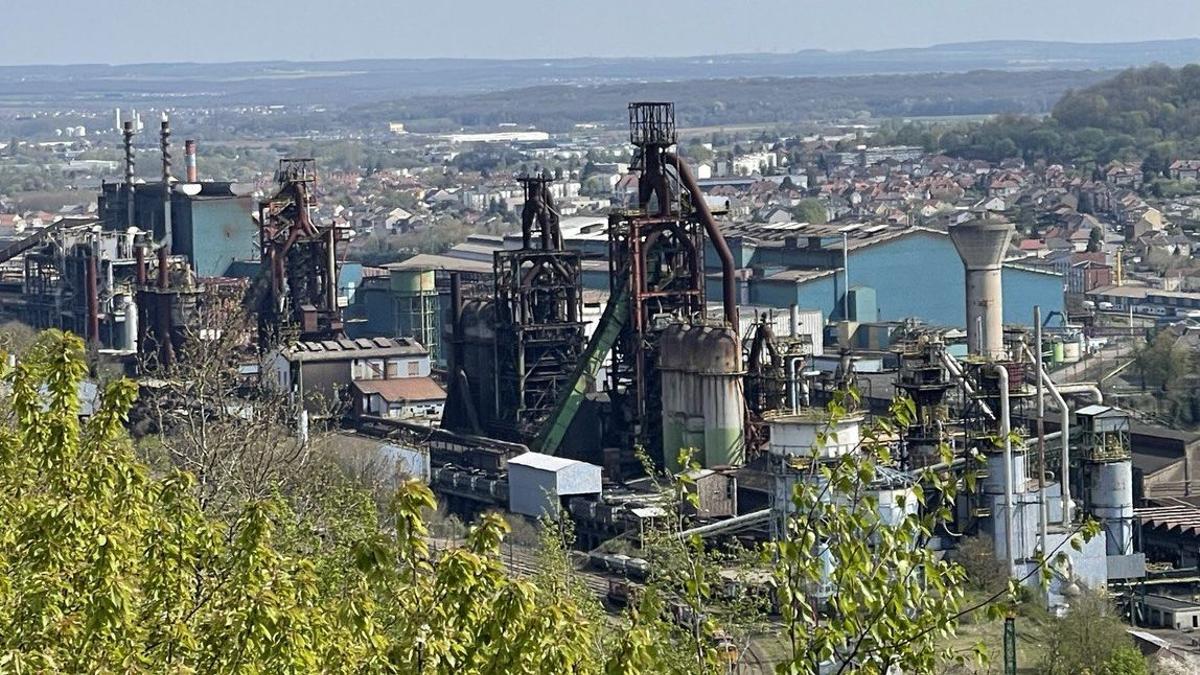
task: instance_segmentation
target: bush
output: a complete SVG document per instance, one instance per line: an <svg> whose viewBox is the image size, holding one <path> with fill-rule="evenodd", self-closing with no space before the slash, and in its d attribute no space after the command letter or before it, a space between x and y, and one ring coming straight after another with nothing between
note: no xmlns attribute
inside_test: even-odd
<svg viewBox="0 0 1200 675"><path fill-rule="evenodd" d="M1005 563L996 557L992 541L984 535L965 537L955 553L955 559L965 570L968 587L972 590L990 595L999 592L1007 586L1008 574Z"/></svg>
<svg viewBox="0 0 1200 675"><path fill-rule="evenodd" d="M1047 636L1048 649L1038 671L1050 675L1077 675L1081 673L1092 673L1107 675L1140 675L1148 673L1145 661L1134 647L1123 623L1115 614L1106 596L1096 592L1090 592L1079 597L1073 602L1069 613L1051 624Z"/></svg>

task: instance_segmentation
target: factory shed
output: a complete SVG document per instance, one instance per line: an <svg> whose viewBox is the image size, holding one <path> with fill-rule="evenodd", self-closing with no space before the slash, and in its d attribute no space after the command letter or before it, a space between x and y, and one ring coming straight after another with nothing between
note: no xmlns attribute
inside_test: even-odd
<svg viewBox="0 0 1200 675"><path fill-rule="evenodd" d="M1200 604L1188 600L1162 595L1145 595L1140 601L1146 619L1152 627L1172 628L1176 630L1191 630L1200 628Z"/></svg>
<svg viewBox="0 0 1200 675"><path fill-rule="evenodd" d="M601 467L583 462L533 452L529 452L512 458L508 461L509 507L512 512L532 517L555 516L561 511L565 512L564 497L601 493L602 484Z"/></svg>
<svg viewBox="0 0 1200 675"><path fill-rule="evenodd" d="M899 321L913 316L933 325L965 327L965 271L948 233L925 227L751 223L724 228L740 271L754 270L739 280L739 290L744 296L743 303L784 309L793 305L817 309L832 320ZM1004 324L1028 324L1034 305L1040 305L1044 313L1062 311L1064 278L1061 274L1023 265L1004 263L1001 270ZM849 284L854 305L850 317L843 317L846 276L843 266L843 233L846 237ZM709 298L715 297L716 287L710 279L707 290ZM715 256L708 254L705 261L712 266Z"/></svg>

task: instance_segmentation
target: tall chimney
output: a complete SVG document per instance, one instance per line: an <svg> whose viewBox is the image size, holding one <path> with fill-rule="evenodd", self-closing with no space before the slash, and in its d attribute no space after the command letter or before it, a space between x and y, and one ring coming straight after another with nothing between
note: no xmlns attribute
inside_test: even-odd
<svg viewBox="0 0 1200 675"><path fill-rule="evenodd" d="M198 175L196 149L196 141L188 138L185 142L185 157L186 179L187 183L194 183L198 182Z"/></svg>
<svg viewBox="0 0 1200 675"><path fill-rule="evenodd" d="M984 214L973 220L950 228L950 236L964 265L966 281L966 328L969 353L991 359L1002 359L1006 358L1003 333L1003 305L1001 275L1002 264L1015 228L1005 220L992 214Z"/></svg>
<svg viewBox="0 0 1200 675"><path fill-rule="evenodd" d="M127 217L126 227L135 227L134 184L133 186L135 164L133 147L134 125L133 120L127 120L122 123L125 159L125 182L124 189L126 197Z"/></svg>
<svg viewBox="0 0 1200 675"><path fill-rule="evenodd" d="M162 246L170 251L172 244L171 193L171 170L172 166L170 151L170 125L168 116L164 111L162 115L160 133L160 143L162 159L162 166L163 228Z"/></svg>

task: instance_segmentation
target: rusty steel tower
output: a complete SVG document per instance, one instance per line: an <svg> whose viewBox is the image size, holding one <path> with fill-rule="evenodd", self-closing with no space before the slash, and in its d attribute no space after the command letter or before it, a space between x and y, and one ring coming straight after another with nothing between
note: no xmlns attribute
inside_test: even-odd
<svg viewBox="0 0 1200 675"><path fill-rule="evenodd" d="M613 409L615 446L627 452L638 445L657 457L661 444L661 376L656 365L660 334L669 322L700 320L704 312L704 234L700 220L679 187L679 161L668 151L676 141L673 103L637 102L629 104L630 141L635 148L634 166L640 170L638 203L635 209L614 212L609 219L610 302L624 302L627 307L624 325L613 347L609 386Z"/></svg>
<svg viewBox="0 0 1200 675"><path fill-rule="evenodd" d="M522 245L520 249L499 251L494 254L496 337L496 433L510 439L528 443L538 435L556 407L581 356L585 340L581 316L582 306L581 259L579 252L564 250L559 218L550 189L553 179L543 174L517 178L523 187L525 200L522 212Z"/></svg>
<svg viewBox="0 0 1200 675"><path fill-rule="evenodd" d="M341 335L343 327L341 313L337 300L337 246L342 236L333 224L319 226L312 221L311 212L316 205L315 193L316 177L315 161L311 159L281 159L276 177L279 188L275 195L259 203L261 266L266 278L259 300L259 345L265 347L292 339L330 339Z"/></svg>

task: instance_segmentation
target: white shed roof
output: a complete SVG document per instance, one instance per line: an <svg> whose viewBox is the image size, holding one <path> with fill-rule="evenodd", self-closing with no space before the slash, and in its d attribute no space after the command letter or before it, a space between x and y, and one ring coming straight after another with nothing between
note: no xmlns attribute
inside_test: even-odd
<svg viewBox="0 0 1200 675"><path fill-rule="evenodd" d="M558 472L573 465L584 464L578 461L535 452L528 452L507 460L509 466L516 465L551 472Z"/></svg>

